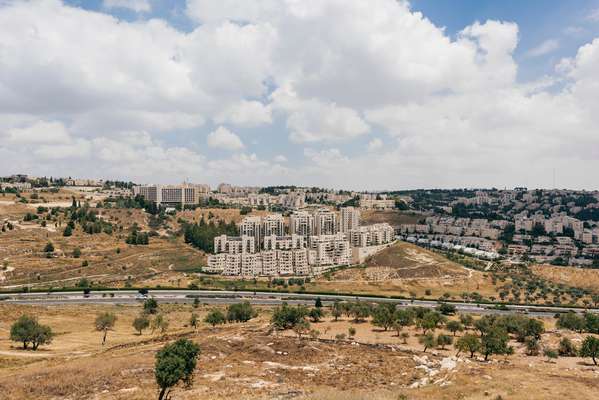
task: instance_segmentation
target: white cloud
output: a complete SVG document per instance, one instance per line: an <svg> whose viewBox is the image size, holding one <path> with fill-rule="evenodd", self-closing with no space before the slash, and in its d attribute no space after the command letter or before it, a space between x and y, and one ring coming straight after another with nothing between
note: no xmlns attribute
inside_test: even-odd
<svg viewBox="0 0 599 400"><path fill-rule="evenodd" d="M381 139L377 138L373 138L368 144L368 151L372 152L380 149L383 147L383 143Z"/></svg>
<svg viewBox="0 0 599 400"><path fill-rule="evenodd" d="M255 0L250 1L244 0L221 0L217 1L209 0L187 0L186 12L189 17L199 22L206 23L216 23L228 20L243 22L255 22L266 19L274 13L278 9L276 0Z"/></svg>
<svg viewBox="0 0 599 400"><path fill-rule="evenodd" d="M37 121L34 124L19 128L14 128L8 129L6 138L10 143L15 144L27 145L28 144L62 144L69 143L71 140L69 133L65 127L61 122L55 121L50 122L46 121Z"/></svg>
<svg viewBox="0 0 599 400"><path fill-rule="evenodd" d="M287 157L286 157L283 155L278 155L274 157L274 161L278 163L284 163L288 161Z"/></svg>
<svg viewBox="0 0 599 400"><path fill-rule="evenodd" d="M0 2L0 170L37 174L98 175L148 181L179 181L188 177L200 181L227 180L241 184L287 183L374 188L392 187L545 185L547 172L555 168L567 186L597 188L595 176L579 172L599 169L599 39L583 45L574 56L561 60L553 74L522 83L517 81L518 65L512 55L518 44L518 25L509 22L491 21L473 23L452 37L420 13L412 11L407 1L371 0L278 1L274 0L188 0L186 12L198 24L186 33L158 18L128 22L103 13L87 11L52 0L29 2ZM292 170L277 164L297 150L297 143L314 146ZM219 152L198 153L205 141L235 152L229 158L217 159ZM243 142L229 127L263 151L256 154L242 152ZM370 131L378 134L366 146L371 152L360 151ZM209 135L202 129L207 120L219 128ZM544 45L535 51L542 53L552 46Z"/></svg>
<svg viewBox="0 0 599 400"><path fill-rule="evenodd" d="M555 39L549 39L544 41L537 46L529 50L526 54L530 57L537 57L545 55L555 51L560 47L559 41Z"/></svg>
<svg viewBox="0 0 599 400"><path fill-rule="evenodd" d="M563 29L563 33L570 36L578 36L584 33L585 31L582 27L576 26L570 26Z"/></svg>
<svg viewBox="0 0 599 400"><path fill-rule="evenodd" d="M215 122L220 124L227 123L242 127L253 127L265 124L270 124L272 121L272 112L271 107L264 104L258 101L243 101L233 104L215 117Z"/></svg>
<svg viewBox="0 0 599 400"><path fill-rule="evenodd" d="M34 154L45 159L78 159L88 157L91 151L91 146L90 142L84 139L75 139L73 142L64 144L41 145L35 149Z"/></svg>
<svg viewBox="0 0 599 400"><path fill-rule="evenodd" d="M218 148L231 151L241 150L244 146L241 140L238 136L227 129L221 126L219 127L208 135L207 140L208 145L213 148Z"/></svg>
<svg viewBox="0 0 599 400"><path fill-rule="evenodd" d="M355 110L347 107L341 107L333 103L325 103L316 99L306 100L300 98L292 90L281 88L272 93L273 107L287 113L287 127L290 131L289 136L290 140L296 143L327 141L338 141L351 139L368 133L371 129L368 125Z"/></svg>
<svg viewBox="0 0 599 400"><path fill-rule="evenodd" d="M599 22L599 8L597 8L590 11L586 18L591 21Z"/></svg>
<svg viewBox="0 0 599 400"><path fill-rule="evenodd" d="M129 9L136 12L151 12L151 5L149 0L103 0L103 6L108 9L113 8L122 8Z"/></svg>

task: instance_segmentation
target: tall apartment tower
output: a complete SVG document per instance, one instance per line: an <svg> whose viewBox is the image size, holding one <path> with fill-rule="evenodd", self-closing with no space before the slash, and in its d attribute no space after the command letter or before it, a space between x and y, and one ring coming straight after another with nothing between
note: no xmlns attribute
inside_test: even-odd
<svg viewBox="0 0 599 400"><path fill-rule="evenodd" d="M292 213L290 217L290 235L300 235L306 237L306 238L315 235L314 224L314 216L308 212L302 211L297 211Z"/></svg>
<svg viewBox="0 0 599 400"><path fill-rule="evenodd" d="M336 213L330 210L325 208L317 209L314 215L314 219L315 235L331 235L337 233L337 220Z"/></svg>
<svg viewBox="0 0 599 400"><path fill-rule="evenodd" d="M354 207L345 207L340 209L340 221L339 228L340 232L344 232L345 233L358 228L360 225L360 210Z"/></svg>
<svg viewBox="0 0 599 400"><path fill-rule="evenodd" d="M262 218L262 237L271 235L282 236L285 234L285 222L284 217L280 214L272 214L266 216Z"/></svg>
<svg viewBox="0 0 599 400"><path fill-rule="evenodd" d="M254 238L255 247L255 251L260 251L263 236L262 229L262 221L260 217L256 216L248 216L243 219L238 225L239 229L239 235L242 236L246 235Z"/></svg>

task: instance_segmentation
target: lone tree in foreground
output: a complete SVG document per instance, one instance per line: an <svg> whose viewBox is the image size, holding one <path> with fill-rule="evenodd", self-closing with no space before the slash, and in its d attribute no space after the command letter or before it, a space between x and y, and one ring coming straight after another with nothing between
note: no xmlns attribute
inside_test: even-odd
<svg viewBox="0 0 599 400"><path fill-rule="evenodd" d="M26 315L22 315L11 327L10 334L10 340L23 343L23 349L27 349L30 343L32 345L32 349L35 350L41 345L47 344L51 343L54 334L49 326L39 324L39 323L36 317Z"/></svg>
<svg viewBox="0 0 599 400"><path fill-rule="evenodd" d="M133 321L132 325L136 331L138 331L139 335L141 335L143 330L146 329L150 326L150 321L147 317L146 315L142 314L137 317Z"/></svg>
<svg viewBox="0 0 599 400"><path fill-rule="evenodd" d="M165 345L156 355L155 372L155 377L160 390L158 399L163 400L167 399L169 393L172 389L179 381L183 381L187 386L191 385L197 357L200 353L200 349L198 345L187 339L180 339L174 343Z"/></svg>
<svg viewBox="0 0 599 400"><path fill-rule="evenodd" d="M103 346L106 342L107 332L113 329L115 323L117 318L113 313L106 312L98 315L95 321L95 326L96 330L104 333L102 343Z"/></svg>
<svg viewBox="0 0 599 400"><path fill-rule="evenodd" d="M583 342L580 349L580 357L590 357L595 365L597 365L597 360L596 360L599 356L599 339L591 336L587 336Z"/></svg>

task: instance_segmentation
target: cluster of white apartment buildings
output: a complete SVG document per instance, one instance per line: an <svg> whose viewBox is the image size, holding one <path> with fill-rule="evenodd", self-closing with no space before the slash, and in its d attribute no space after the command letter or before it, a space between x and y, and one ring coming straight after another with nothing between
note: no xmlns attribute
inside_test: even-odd
<svg viewBox="0 0 599 400"><path fill-rule="evenodd" d="M394 241L394 230L389 224L377 224L370 226L360 226L359 208L348 207L341 209L339 215L334 211L324 208L317 209L312 212L304 211L296 211L289 216L289 223L281 214L273 214L262 217L250 216L243 219L238 225L240 237L232 237L224 235L215 238L215 254L208 255L208 265L205 272L218 273L226 275L261 276L290 275L311 275L321 273L335 266L351 265L353 258L353 249L388 244Z"/></svg>
<svg viewBox="0 0 599 400"><path fill-rule="evenodd" d="M0 189L4 190L5 189L12 188L16 189L20 191L26 191L31 190L32 186L31 183L27 182L0 182Z"/></svg>
<svg viewBox="0 0 599 400"><path fill-rule="evenodd" d="M360 207L366 209L391 209L395 207L395 200L389 198L384 194L362 193L359 198Z"/></svg>
<svg viewBox="0 0 599 400"><path fill-rule="evenodd" d="M479 219L444 217L433 216L427 217L424 224L409 224L401 225L400 229L401 233L408 234L412 233L463 236L479 237L497 241L502 230L510 223L504 220L487 221L486 219Z"/></svg>
<svg viewBox="0 0 599 400"><path fill-rule="evenodd" d="M528 217L526 212L515 217L515 229L517 232L521 231L530 232L538 224L542 225L544 229L547 233L562 234L566 228L572 229L574 233L574 238L578 240L582 240L584 231L584 223L578 219L565 215L564 213L547 218L542 213L538 213Z"/></svg>

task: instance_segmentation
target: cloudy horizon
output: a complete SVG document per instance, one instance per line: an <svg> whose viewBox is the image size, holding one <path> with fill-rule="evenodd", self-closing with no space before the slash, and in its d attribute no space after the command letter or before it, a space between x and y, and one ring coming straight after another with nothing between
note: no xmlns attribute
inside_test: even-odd
<svg viewBox="0 0 599 400"><path fill-rule="evenodd" d="M368 190L469 187L507 187L599 189L599 64L599 0L583 0L572 12L559 8L542 15L543 2L533 1L500 10L485 0L476 7L465 1L455 1L455 10L426 1L361 0L186 0L20 1L0 0L0 175L21 174L131 180L140 183L178 183L184 180L214 185L222 181L240 185L297 185ZM462 2L474 9L471 14L458 16Z"/></svg>

